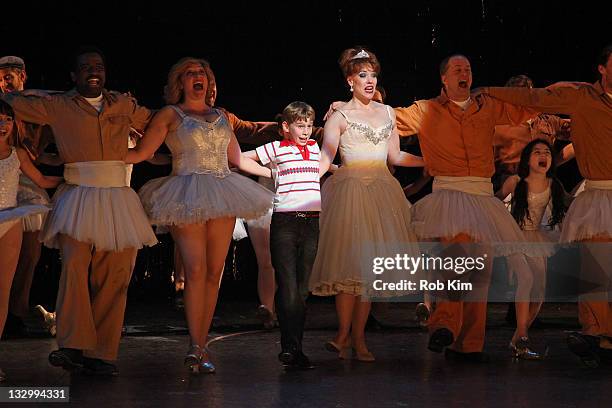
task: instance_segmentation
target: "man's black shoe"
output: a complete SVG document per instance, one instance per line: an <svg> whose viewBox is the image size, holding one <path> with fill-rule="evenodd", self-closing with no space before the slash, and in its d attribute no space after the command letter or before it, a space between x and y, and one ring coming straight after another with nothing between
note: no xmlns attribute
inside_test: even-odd
<svg viewBox="0 0 612 408"><path fill-rule="evenodd" d="M577 332L568 333L567 340L567 345L571 352L578 356L586 367L593 368L599 367L601 362L599 343L599 338L594 336L585 335Z"/></svg>
<svg viewBox="0 0 612 408"><path fill-rule="evenodd" d="M83 360L82 351L77 349L69 348L61 348L50 353L48 358L51 365L57 367L61 367L69 371L81 368L83 367Z"/></svg>
<svg viewBox="0 0 612 408"><path fill-rule="evenodd" d="M489 356L483 352L472 352L466 353L458 352L454 350L450 349L445 349L445 358L449 361L471 363L485 363L489 362Z"/></svg>
<svg viewBox="0 0 612 408"><path fill-rule="evenodd" d="M450 346L454 341L454 337L451 331L445 328L440 328L433 332L429 338L428 349L434 352L441 353L444 349L446 347Z"/></svg>
<svg viewBox="0 0 612 408"><path fill-rule="evenodd" d="M118 372L116 366L110 363L104 361L100 359L93 358L89 358L85 357L83 360L83 364L84 368L83 372L88 375L103 376L114 376L118 375Z"/></svg>

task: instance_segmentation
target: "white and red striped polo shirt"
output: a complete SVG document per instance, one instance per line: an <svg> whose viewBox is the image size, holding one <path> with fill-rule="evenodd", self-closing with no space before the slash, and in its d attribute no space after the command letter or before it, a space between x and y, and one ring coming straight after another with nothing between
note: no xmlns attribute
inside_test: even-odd
<svg viewBox="0 0 612 408"><path fill-rule="evenodd" d="M321 205L319 171L320 149L314 140L309 140L307 145L303 147L299 146L288 140L270 142L257 148L256 151L260 161L265 165L271 162L275 183L274 212L303 211L321 211Z"/></svg>

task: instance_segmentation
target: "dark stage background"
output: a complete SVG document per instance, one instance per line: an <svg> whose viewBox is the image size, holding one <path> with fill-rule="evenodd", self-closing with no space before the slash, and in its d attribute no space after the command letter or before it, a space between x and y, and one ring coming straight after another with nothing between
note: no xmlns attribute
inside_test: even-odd
<svg viewBox="0 0 612 408"><path fill-rule="evenodd" d="M0 23L0 55L21 55L26 61L29 88L69 89L70 54L80 44L95 44L105 52L108 61L107 88L133 92L143 105L156 109L163 105L161 95L169 67L180 57L191 55L209 59L216 74L219 92L217 103L247 120L270 120L292 100L304 100L315 107L318 124L330 101L347 99L348 93L336 61L342 50L356 44L365 45L376 53L382 65L381 81L388 93L387 103L393 106L407 105L416 99L432 97L439 93L438 64L443 57L458 52L470 57L474 74L474 86L503 84L509 76L524 73L534 78L537 87L561 80L593 81L595 77L595 59L599 50L611 40L612 16L607 2L511 1L472 0L456 1L379 1L362 3L334 0L321 2L255 2L251 1L149 2L110 1L67 3L57 1L13 2ZM171 244L166 237L160 246L141 251L131 295L162 298L172 290L168 280L171 261ZM39 302L53 303L43 289L56 284L59 268L57 252L45 251L37 279ZM247 240L242 240L236 252L238 275L244 278L251 297L255 298L255 266L253 253ZM140 186L146 179L167 173L168 169L143 164L134 170L134 187ZM566 183L572 184L576 167L565 167ZM232 290L233 281L224 285L226 297Z"/></svg>

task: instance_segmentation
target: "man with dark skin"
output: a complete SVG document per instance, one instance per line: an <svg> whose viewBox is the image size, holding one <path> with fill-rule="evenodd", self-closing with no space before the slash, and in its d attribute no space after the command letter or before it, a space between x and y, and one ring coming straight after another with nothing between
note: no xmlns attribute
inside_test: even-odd
<svg viewBox="0 0 612 408"><path fill-rule="evenodd" d="M67 182L59 187L53 199L54 204L41 233L41 238L47 246L59 248L62 254L62 271L57 302L57 341L60 348L49 355L50 364L69 370L84 367L86 373L97 375L117 375L116 367L108 361L116 360L118 351L127 293L135 252L144 245L154 245L157 241L136 193L126 185L126 167L124 161L128 148L126 139L130 128L143 129L149 120L152 112L137 104L133 98L105 89L106 65L102 52L91 46L76 51L71 76L76 88L65 93L44 98L33 98L15 94L5 94L0 97L12 105L18 117L29 122L49 125L53 130L60 157L65 164L64 177Z"/></svg>

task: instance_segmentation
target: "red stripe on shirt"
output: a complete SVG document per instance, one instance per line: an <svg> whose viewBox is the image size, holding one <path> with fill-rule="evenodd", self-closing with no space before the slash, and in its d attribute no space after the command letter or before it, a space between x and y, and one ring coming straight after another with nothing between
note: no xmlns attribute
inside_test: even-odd
<svg viewBox="0 0 612 408"><path fill-rule="evenodd" d="M267 145L264 145L264 150L265 152L268 157L269 161L273 161L272 160L267 150Z"/></svg>
<svg viewBox="0 0 612 408"><path fill-rule="evenodd" d="M321 190L319 189L302 189L300 190L291 190L283 192L280 192L279 190L278 194L287 194L295 192L313 191L315 191L319 192Z"/></svg>

